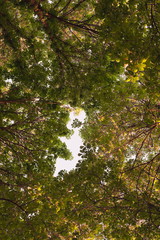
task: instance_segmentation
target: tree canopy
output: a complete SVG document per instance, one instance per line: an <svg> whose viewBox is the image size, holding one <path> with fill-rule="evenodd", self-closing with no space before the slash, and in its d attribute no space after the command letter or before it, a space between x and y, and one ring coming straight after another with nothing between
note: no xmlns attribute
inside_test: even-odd
<svg viewBox="0 0 160 240"><path fill-rule="evenodd" d="M2 240L47 240L51 239L62 240L89 240L94 239L105 240L158 240L160 235L160 167L159 163L160 157L159 147L160 130L160 2L156 0L151 1L133 0L8 0L0 0L0 135L0 234ZM78 127L82 125L81 134L84 144L80 147L79 161L75 169L69 172L61 171L58 176L54 176L56 161L58 157L68 160L72 158L71 153L62 141L60 137L71 137L72 131L67 128L70 113L75 107L82 108L86 113L86 119L84 123L75 121L73 126Z"/></svg>

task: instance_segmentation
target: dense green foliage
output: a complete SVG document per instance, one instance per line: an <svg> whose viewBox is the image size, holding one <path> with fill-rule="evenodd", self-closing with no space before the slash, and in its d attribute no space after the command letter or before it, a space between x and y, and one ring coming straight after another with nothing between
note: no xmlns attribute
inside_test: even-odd
<svg viewBox="0 0 160 240"><path fill-rule="evenodd" d="M68 240L102 239L115 240L158 240L160 235L160 183L159 146L160 128L160 1L122 0L6 0L0 0L0 177L0 235L2 240L47 240L51 239ZM75 169L69 172L60 172L58 176L54 177L55 166L57 158L71 159L71 153L59 138L63 136L68 137L73 133L67 127L70 112L75 107L79 107L85 110L87 116L82 128L81 133L84 143L79 152L80 159ZM79 127L82 123L74 121L74 127Z"/></svg>

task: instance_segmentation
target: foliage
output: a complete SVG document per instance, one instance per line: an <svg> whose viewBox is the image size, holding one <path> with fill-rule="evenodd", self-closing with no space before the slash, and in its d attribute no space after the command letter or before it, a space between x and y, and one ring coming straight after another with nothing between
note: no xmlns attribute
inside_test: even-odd
<svg viewBox="0 0 160 240"><path fill-rule="evenodd" d="M22 0L4 1L0 0L0 148L0 200L1 218L0 232L2 240L32 240L63 239L67 240L76 239L118 239L159 240L159 179L160 168L159 164L160 108L159 96L160 83L159 79L160 49L159 38L160 30L159 1L115 0L108 1L104 0L95 1L89 0ZM79 154L80 159L75 169L68 173L64 171L60 172L58 176L54 177L55 164L58 157L70 160L71 154L65 144L61 142L60 137L69 137L71 132L67 127L70 112L75 107L84 109L87 115L86 120L81 130L81 135L84 141ZM79 127L83 124L75 119L72 127Z"/></svg>

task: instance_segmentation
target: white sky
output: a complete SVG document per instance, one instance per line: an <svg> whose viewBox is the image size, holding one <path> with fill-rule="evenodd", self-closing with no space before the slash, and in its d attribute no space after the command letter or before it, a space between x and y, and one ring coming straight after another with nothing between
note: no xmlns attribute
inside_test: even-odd
<svg viewBox="0 0 160 240"><path fill-rule="evenodd" d="M83 143L81 137L79 136L79 132L80 128L74 128L74 133L69 140L64 137L61 138L62 142L65 142L69 150L72 152L73 158L72 160L66 160L59 158L57 159L56 166L56 170L54 175L57 176L58 172L62 170L66 170L68 171L74 168L80 158L78 155L80 148L80 147ZM77 115L73 112L70 113L70 120L67 125L68 128L71 129L72 129L71 123L72 124L74 119L77 118L78 120L83 122L86 116L84 111L82 111Z"/></svg>

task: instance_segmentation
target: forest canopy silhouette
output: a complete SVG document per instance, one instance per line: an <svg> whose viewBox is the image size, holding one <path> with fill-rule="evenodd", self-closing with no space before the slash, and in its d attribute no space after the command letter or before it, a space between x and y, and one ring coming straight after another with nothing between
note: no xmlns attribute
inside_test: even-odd
<svg viewBox="0 0 160 240"><path fill-rule="evenodd" d="M0 235L2 240L106 240L158 240L160 235L160 146L159 142L160 136L160 0L33 0L0 0ZM84 144L80 147L79 161L75 169L69 172L61 171L58 176L54 177L56 158L71 159L72 155L65 144L61 141L61 137L69 137L73 132L67 128L70 112L77 108L83 109L86 113L86 118L83 124L78 121L74 121L74 127L82 126L80 131Z"/></svg>

